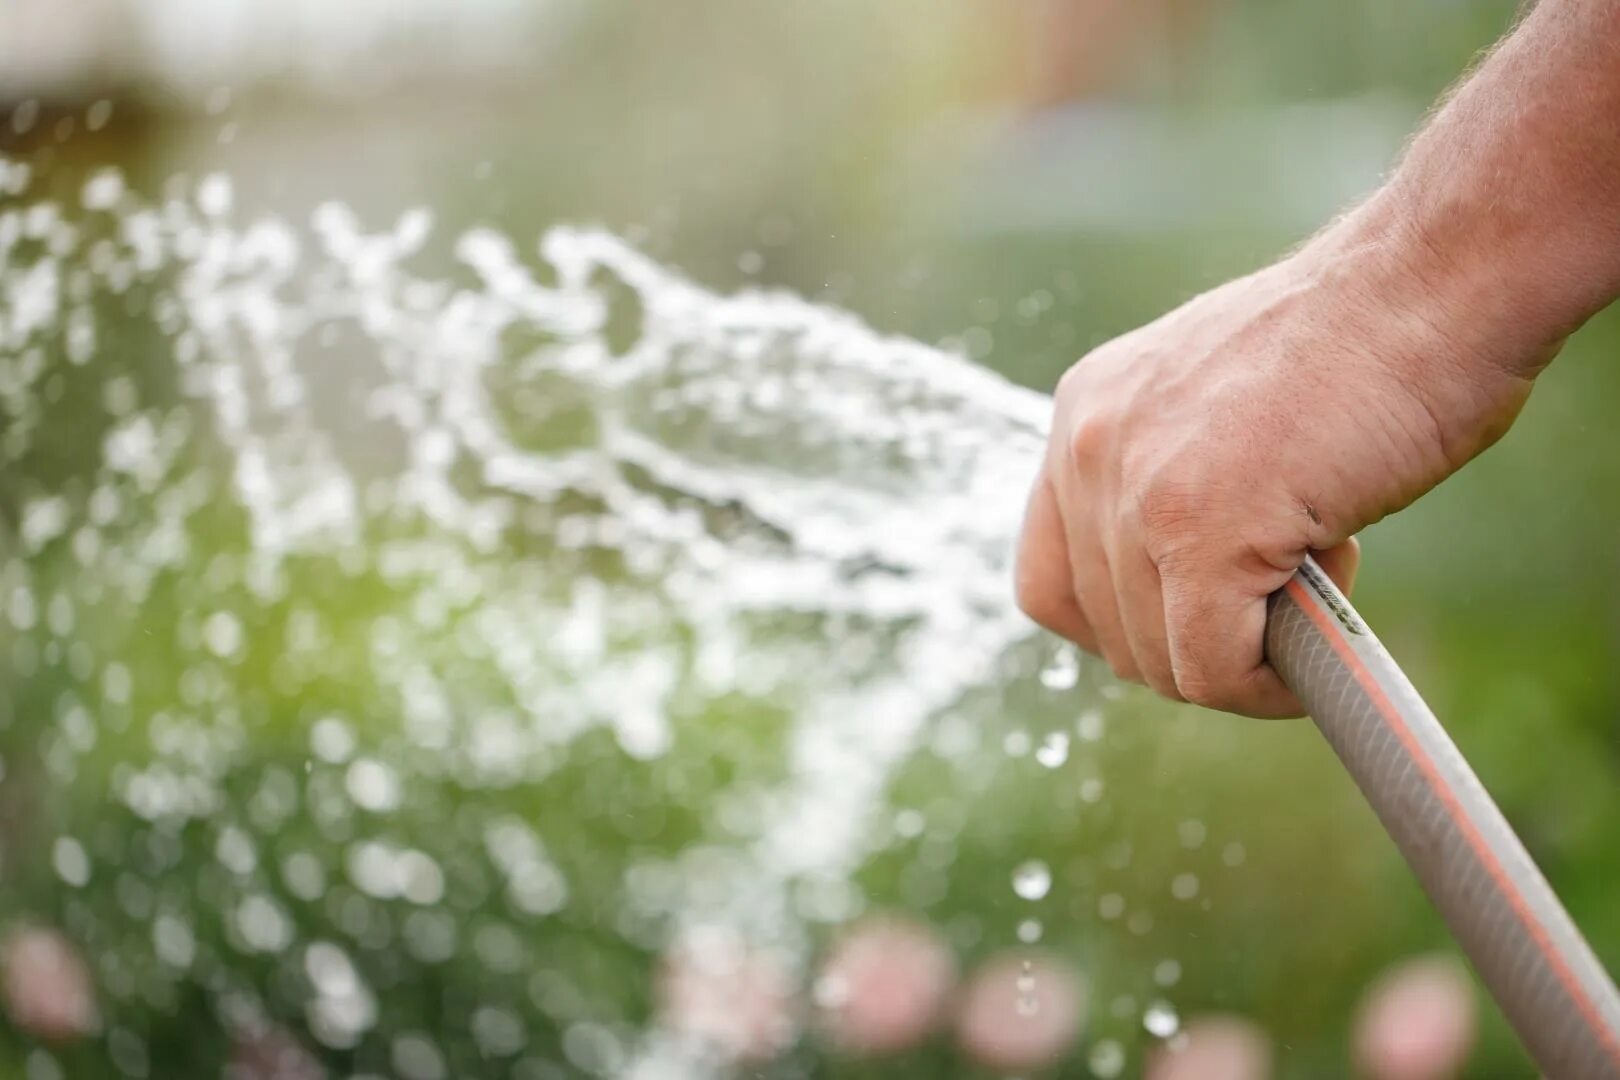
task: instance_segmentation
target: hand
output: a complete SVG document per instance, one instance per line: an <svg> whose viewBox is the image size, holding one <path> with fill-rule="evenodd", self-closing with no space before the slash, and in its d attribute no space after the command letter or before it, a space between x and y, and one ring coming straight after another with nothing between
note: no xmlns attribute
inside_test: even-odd
<svg viewBox="0 0 1620 1080"><path fill-rule="evenodd" d="M1396 229L1369 227L1370 208L1276 265L1202 295L1156 322L1098 348L1071 368L1058 385L1048 453L1030 500L1018 557L1017 600L1034 620L1106 659L1119 677L1144 682L1168 697L1255 716L1298 715L1301 707L1262 659L1267 597L1284 584L1310 551L1347 591L1360 559L1353 534L1420 496L1504 434L1528 395L1532 373L1551 356L1545 348L1535 360L1504 356L1480 313L1445 297L1447 275L1424 265L1422 244L1406 242Z"/></svg>

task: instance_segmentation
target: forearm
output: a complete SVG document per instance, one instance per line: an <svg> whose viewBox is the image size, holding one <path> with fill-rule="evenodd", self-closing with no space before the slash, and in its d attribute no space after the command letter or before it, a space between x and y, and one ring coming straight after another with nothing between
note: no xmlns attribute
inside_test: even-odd
<svg viewBox="0 0 1620 1080"><path fill-rule="evenodd" d="M1388 184L1324 239L1327 244L1359 244L1378 236L1408 280L1396 288L1419 290L1439 310L1426 314L1464 327L1459 345L1487 361L1521 374L1533 374L1561 340L1620 293L1620 3L1613 0L1544 0L1455 92L1416 139Z"/></svg>

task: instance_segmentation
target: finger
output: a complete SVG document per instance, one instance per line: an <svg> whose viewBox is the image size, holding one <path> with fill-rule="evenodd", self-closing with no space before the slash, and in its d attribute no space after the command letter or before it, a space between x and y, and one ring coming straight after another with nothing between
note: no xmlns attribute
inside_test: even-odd
<svg viewBox="0 0 1620 1080"><path fill-rule="evenodd" d="M1087 650L1102 655L1117 677L1130 681L1142 681L1120 621L1112 572L1101 542L1092 485L1080 475L1081 462L1075 456L1076 447L1068 440L1054 440L1049 444L1047 473L1067 544L1070 575L1079 609L1092 630L1095 644ZM1066 421L1058 417L1055 430L1065 430ZM1096 453L1093 445L1087 459Z"/></svg>
<svg viewBox="0 0 1620 1080"><path fill-rule="evenodd" d="M1110 565L1116 568L1116 600L1123 630L1137 669L1146 683L1160 694L1173 700L1185 700L1176 684L1169 653L1162 585L1158 569L1142 545L1127 541L1126 548L1110 551Z"/></svg>
<svg viewBox="0 0 1620 1080"><path fill-rule="evenodd" d="M1286 717L1302 715L1304 709L1263 658L1263 640L1267 611L1267 595L1245 588L1243 583L1227 584L1211 581L1208 574L1162 568L1169 658L1177 687L1185 699L1211 708L1257 717Z"/></svg>
<svg viewBox="0 0 1620 1080"><path fill-rule="evenodd" d="M1071 575L1067 541L1050 480L1044 469L1034 485L1027 507L1016 559L1016 597L1020 608L1035 622L1094 654L1099 650L1096 638L1077 601Z"/></svg>
<svg viewBox="0 0 1620 1080"><path fill-rule="evenodd" d="M1346 596L1352 594L1361 559L1360 544L1354 536L1339 545L1311 553L1321 568Z"/></svg>
<svg viewBox="0 0 1620 1080"><path fill-rule="evenodd" d="M1098 652L1106 660L1116 676L1127 681L1141 682L1142 678L1121 620L1111 566L1092 522L1084 516L1084 510L1070 503L1065 521L1070 571L1081 612L1092 628Z"/></svg>

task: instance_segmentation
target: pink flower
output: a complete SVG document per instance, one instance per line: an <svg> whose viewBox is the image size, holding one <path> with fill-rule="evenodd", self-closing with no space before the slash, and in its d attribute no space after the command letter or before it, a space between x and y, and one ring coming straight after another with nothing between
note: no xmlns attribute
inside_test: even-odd
<svg viewBox="0 0 1620 1080"><path fill-rule="evenodd" d="M1272 1073L1273 1052L1270 1039L1259 1026L1244 1018L1224 1015L1209 1015L1190 1020L1178 1035L1149 1055L1143 1080L1268 1080Z"/></svg>
<svg viewBox="0 0 1620 1080"><path fill-rule="evenodd" d="M1034 1069L1056 1062L1068 1052L1083 1025L1085 993L1080 976L1062 960L1036 953L1002 953L988 959L971 977L962 994L957 1015L957 1034L964 1053L985 1067L1005 1071Z"/></svg>
<svg viewBox="0 0 1620 1080"><path fill-rule="evenodd" d="M923 1040L937 1025L956 976L954 956L936 931L921 923L896 917L866 919L845 931L833 945L815 985L815 1001L820 1010L822 1026L833 1043L847 1052L864 1055L878 1055L900 1051Z"/></svg>
<svg viewBox="0 0 1620 1080"><path fill-rule="evenodd" d="M770 1060L791 1045L796 1035L795 998L786 965L773 951L753 947L727 929L707 928L687 935L667 952L656 986L659 1018L665 1029L705 1045L709 1051L729 1061L749 1063Z"/></svg>
<svg viewBox="0 0 1620 1080"><path fill-rule="evenodd" d="M5 1010L14 1024L24 1032L46 1041L65 1042L91 1034L100 1026L91 974L77 946L58 931L50 928L23 926L11 931L0 946L0 965L3 969L3 995Z"/></svg>
<svg viewBox="0 0 1620 1080"><path fill-rule="evenodd" d="M1408 961L1388 970L1365 994L1354 1028L1353 1051L1357 1066L1375 1080L1441 1080L1458 1075L1473 1049L1476 1032L1475 1004L1471 980L1459 964L1449 958L1434 956Z"/></svg>

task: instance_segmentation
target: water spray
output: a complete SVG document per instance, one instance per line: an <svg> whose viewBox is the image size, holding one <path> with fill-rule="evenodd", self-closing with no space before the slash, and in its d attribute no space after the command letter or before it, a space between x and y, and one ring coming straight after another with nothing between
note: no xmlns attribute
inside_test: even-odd
<svg viewBox="0 0 1620 1080"><path fill-rule="evenodd" d="M1268 659L1305 706L1385 826L1537 1065L1549 1078L1620 1078L1620 993L1512 829L1444 729L1383 646L1317 564L1309 559L1272 601L1264 645Z"/></svg>

